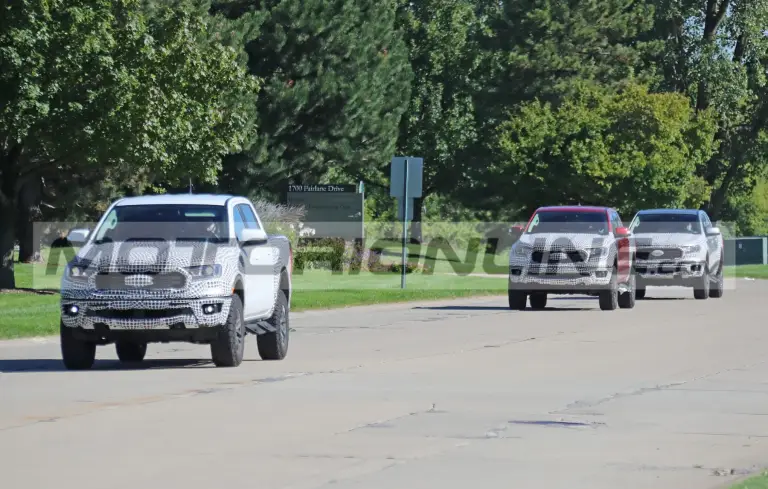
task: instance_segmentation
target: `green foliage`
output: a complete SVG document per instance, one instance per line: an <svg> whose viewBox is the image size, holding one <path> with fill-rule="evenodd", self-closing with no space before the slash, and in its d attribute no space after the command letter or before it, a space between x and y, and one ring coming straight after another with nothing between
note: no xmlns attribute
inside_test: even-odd
<svg viewBox="0 0 768 489"><path fill-rule="evenodd" d="M212 41L206 19L181 3L175 8L157 8L149 19L141 13L138 2L130 0L67 1L55 0L24 0L6 8L3 19L0 82L2 86L0 122L0 135L25 149L25 164L37 165L72 164L109 164L125 168L127 175L147 171L155 181L183 178L192 172L214 181L222 153L241 148L253 123L252 110L242 103L243 97L253 97L258 86L238 62L238 52L232 48Z"/></svg>
<svg viewBox="0 0 768 489"><path fill-rule="evenodd" d="M399 123L409 98L411 71L401 33L396 27L394 1L368 0L283 0L278 2L244 2L255 6L251 10L267 15L258 35L246 45L251 73L265 80L264 90L259 98L252 101L258 108L260 131L255 134L253 147L246 154L234 159L227 171L238 176L240 187L264 187L281 192L288 181L312 183L322 181L330 170L338 177L355 182L361 177L374 173L388 163L395 149ZM231 2L223 2L221 7L235 17L244 11Z"/></svg>
<svg viewBox="0 0 768 489"><path fill-rule="evenodd" d="M57 202L70 207L88 197L106 198L129 187L141 192L152 184L184 180L192 174L205 181L215 181L223 154L242 149L254 127L254 108L243 100L252 100L258 92L258 82L247 73L238 50L221 42L210 18L200 14L200 2L192 0L149 6L137 0L21 0L7 4L0 15L0 106L0 213L5 233L0 246L0 254L6 258L14 239L7 234L21 201L25 206L39 204L35 188L44 182ZM12 265L4 259L2 269L7 271ZM11 285L7 272L0 281Z"/></svg>
<svg viewBox="0 0 768 489"><path fill-rule="evenodd" d="M695 117L686 98L675 94L651 94L642 86L630 85L618 94L607 95L585 88L558 107L537 101L526 104L499 128L498 159L489 169L490 176L514 191L514 199L525 205L529 212L539 205L573 204L577 203L613 206L628 215L641 207L697 206L706 199L708 189L702 180L694 175L696 168L708 160L714 149L711 143L715 127L710 117L704 114Z"/></svg>
<svg viewBox="0 0 768 489"><path fill-rule="evenodd" d="M487 28L483 19L478 16L477 2L473 0L427 0L416 2L401 0L398 23L403 26L414 78L408 110L402 119L398 145L398 153L423 157L427 163L424 169L424 195L428 196L434 192L450 194L463 182L456 176L463 173L467 160L461 155L477 142L478 135L474 99L487 79L487 54L481 50L481 43Z"/></svg>

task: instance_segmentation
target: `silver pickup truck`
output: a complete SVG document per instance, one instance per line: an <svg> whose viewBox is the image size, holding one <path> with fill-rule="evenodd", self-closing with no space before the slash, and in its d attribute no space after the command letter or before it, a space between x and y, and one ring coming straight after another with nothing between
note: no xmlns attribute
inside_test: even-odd
<svg viewBox="0 0 768 489"><path fill-rule="evenodd" d="M635 237L636 245L635 269L637 278L636 295L638 299L644 298L647 286L684 286L693 288L695 299L720 298L724 294L724 244L720 230L713 225L709 217L704 211L692 209L649 209L638 212L630 225L630 229Z"/></svg>
<svg viewBox="0 0 768 489"><path fill-rule="evenodd" d="M281 360L287 355L289 330L289 307L292 291L292 248L287 237L267 234L254 206L247 198L227 195L184 194L131 197L114 202L85 240L74 259L67 266L61 282L61 315L60 334L63 362L68 369L87 369L94 365L96 346L115 343L118 357L122 362L140 362L145 358L148 343L187 342L210 345L212 360L216 366L239 366L243 358L246 333L256 334L259 354L264 360Z"/></svg>

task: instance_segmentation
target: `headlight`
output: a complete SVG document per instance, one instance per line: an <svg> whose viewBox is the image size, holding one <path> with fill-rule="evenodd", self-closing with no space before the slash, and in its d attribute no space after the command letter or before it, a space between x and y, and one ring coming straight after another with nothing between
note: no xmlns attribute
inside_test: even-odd
<svg viewBox="0 0 768 489"><path fill-rule="evenodd" d="M215 278L220 277L222 273L222 269L221 265L216 264L214 265L206 265L190 267L184 268L193 278L204 279Z"/></svg>
<svg viewBox="0 0 768 489"><path fill-rule="evenodd" d="M598 258L604 255L606 249L602 248L591 248L586 250L588 252L590 260L591 259Z"/></svg>
<svg viewBox="0 0 768 489"><path fill-rule="evenodd" d="M77 265L69 265L67 268L67 274L68 278L73 279L87 279L91 275L92 275L94 270L83 264L79 264Z"/></svg>
<svg viewBox="0 0 768 489"><path fill-rule="evenodd" d="M701 250L701 246L699 245L689 245L685 246L681 246L682 250L686 253L697 253Z"/></svg>
<svg viewBox="0 0 768 489"><path fill-rule="evenodd" d="M533 248L527 245L516 245L513 249L513 254L516 256L527 256Z"/></svg>

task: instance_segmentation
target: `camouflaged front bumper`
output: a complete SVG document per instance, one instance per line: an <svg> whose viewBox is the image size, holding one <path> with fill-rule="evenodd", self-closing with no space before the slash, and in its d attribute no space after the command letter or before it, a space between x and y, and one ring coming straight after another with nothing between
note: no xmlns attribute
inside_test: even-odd
<svg viewBox="0 0 768 489"><path fill-rule="evenodd" d="M228 317L232 298L228 297L211 297L187 300L131 300L122 298L118 300L83 300L61 299L61 317L64 326L91 330L106 327L110 330L154 330L195 329L223 325Z"/></svg>
<svg viewBox="0 0 768 489"><path fill-rule="evenodd" d="M532 291L532 290L555 291L583 290L587 291L607 288L610 284L612 268L598 265L588 265L578 266L562 264L554 266L528 264L523 266L511 264L509 275L509 288L512 289Z"/></svg>

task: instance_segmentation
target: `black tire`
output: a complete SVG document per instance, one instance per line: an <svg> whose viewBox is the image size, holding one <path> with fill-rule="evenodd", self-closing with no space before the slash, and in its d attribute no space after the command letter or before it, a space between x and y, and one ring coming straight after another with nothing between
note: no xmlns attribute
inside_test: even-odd
<svg viewBox="0 0 768 489"><path fill-rule="evenodd" d="M547 300L547 293L532 293L530 296L530 304L532 309L537 310L542 310L546 308Z"/></svg>
<svg viewBox="0 0 768 489"><path fill-rule="evenodd" d="M263 360L281 360L285 358L288 352L290 327L289 316L289 307L288 300L284 291L279 291L272 317L268 321L271 326L275 328L275 331L267 332L257 336L257 342L259 354Z"/></svg>
<svg viewBox="0 0 768 489"><path fill-rule="evenodd" d="M724 294L724 281L723 268L720 264L719 270L716 275L710 287L709 294L709 298L722 298Z"/></svg>
<svg viewBox="0 0 768 489"><path fill-rule="evenodd" d="M243 305L242 301L238 295L233 295L229 314L225 324L220 326L217 337L211 344L211 354L213 362L217 367L237 367L242 363L244 352L246 330L243 319Z"/></svg>
<svg viewBox="0 0 768 489"><path fill-rule="evenodd" d="M618 304L620 308L625 309L630 309L634 308L636 300L636 287L637 281L635 275L632 273L629 280L628 289L626 292L620 294L618 298Z"/></svg>
<svg viewBox="0 0 768 489"><path fill-rule="evenodd" d="M60 335L62 359L65 366L68 370L85 370L90 369L93 365L95 360L96 344L78 339L74 335L74 328L69 328L60 321Z"/></svg>
<svg viewBox="0 0 768 489"><path fill-rule="evenodd" d="M147 343L123 342L117 342L115 346L117 355L120 361L124 363L137 363L143 361L145 357L147 349Z"/></svg>
<svg viewBox="0 0 768 489"><path fill-rule="evenodd" d="M639 287L635 289L635 297L637 300L641 300L645 298L646 294L646 288L639 288Z"/></svg>
<svg viewBox="0 0 768 489"><path fill-rule="evenodd" d="M708 267L707 263L709 259L707 257L707 261L704 266L704 272L701 277L697 279L694 285L694 298L698 300L705 300L709 297L710 291L710 279Z"/></svg>
<svg viewBox="0 0 768 489"><path fill-rule="evenodd" d="M614 265L611 275L608 287L599 291L599 305L601 310L608 311L614 310L618 308L618 273L617 266Z"/></svg>
<svg viewBox="0 0 768 489"><path fill-rule="evenodd" d="M509 308L513 310L525 310L528 298L526 293L523 291L513 290L509 289L508 292L508 298Z"/></svg>

